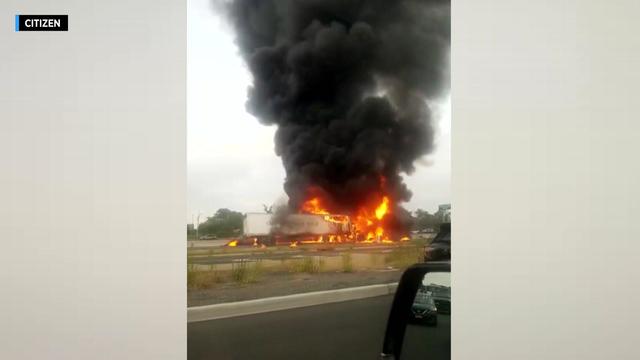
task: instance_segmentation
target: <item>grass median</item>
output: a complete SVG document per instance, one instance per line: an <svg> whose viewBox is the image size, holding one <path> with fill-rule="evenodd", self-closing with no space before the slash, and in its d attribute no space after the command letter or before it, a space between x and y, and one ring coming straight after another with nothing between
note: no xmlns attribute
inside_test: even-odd
<svg viewBox="0 0 640 360"><path fill-rule="evenodd" d="M300 247L294 249L283 246L263 249L257 248L232 248L226 247L199 251L195 254L190 252L188 257L187 284L189 293L205 292L214 297L216 289L231 291L235 288L259 288L261 284L266 284L294 282L300 279L312 280L316 277L322 278L328 288L336 287L348 278L350 282L362 275L373 281L377 273L392 271L400 271L422 259L427 241L411 241L384 246L365 246L350 244L340 244L332 247L319 245ZM208 260L217 261L218 264L202 264ZM228 262L220 264L222 256ZM387 277L381 276L381 281L386 281ZM278 255L270 258L269 255ZM368 249L378 249L373 251Z"/></svg>

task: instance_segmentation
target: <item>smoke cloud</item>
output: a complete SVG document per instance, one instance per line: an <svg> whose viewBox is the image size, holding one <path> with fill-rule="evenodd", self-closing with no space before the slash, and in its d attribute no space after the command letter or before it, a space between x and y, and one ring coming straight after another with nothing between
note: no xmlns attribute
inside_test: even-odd
<svg viewBox="0 0 640 360"><path fill-rule="evenodd" d="M397 204L410 199L411 193L403 181L402 175L414 172L414 161L434 150L434 130L429 104L449 90L450 16L450 2L434 0L235 0L228 4L228 14L235 30L240 51L253 76L253 83L248 92L247 110L267 125L276 125L275 152L282 160L286 173L284 188L289 197L289 205L296 210L311 195L321 196L327 207L334 212L351 213L364 204L378 203L383 195L388 195ZM399 214L403 211L396 208L392 213Z"/></svg>

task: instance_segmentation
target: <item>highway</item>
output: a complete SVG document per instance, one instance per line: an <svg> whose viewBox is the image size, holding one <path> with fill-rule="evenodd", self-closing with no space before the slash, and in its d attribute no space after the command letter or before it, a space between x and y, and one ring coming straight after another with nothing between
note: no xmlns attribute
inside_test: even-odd
<svg viewBox="0 0 640 360"><path fill-rule="evenodd" d="M380 352L389 309L392 299L392 295L379 297L293 309L247 316L192 323L188 323L188 360L206 359L227 360L290 359L378 359Z"/></svg>
<svg viewBox="0 0 640 360"><path fill-rule="evenodd" d="M239 317L192 323L188 324L188 360L211 359L221 360L302 359L308 360L319 359L379 359L385 327L392 295L359 300L321 305ZM450 342L446 334L450 333L449 317L439 317L438 327L412 326L407 329L407 339L404 351L407 359L414 358L424 358L425 345L437 353L448 357L436 356L432 359L450 359Z"/></svg>
<svg viewBox="0 0 640 360"><path fill-rule="evenodd" d="M206 265L216 265L233 263L241 259L260 260L280 260L310 256L323 257L335 257L347 252L353 254L385 254L400 246L395 244L385 245L359 245L351 247L347 246L339 246L333 247L329 245L322 245L318 246L314 244L312 245L302 245L301 248L294 250L287 247L282 248L260 250L247 247L237 248L226 248L227 252L216 253L212 254L190 254L189 260L191 264Z"/></svg>

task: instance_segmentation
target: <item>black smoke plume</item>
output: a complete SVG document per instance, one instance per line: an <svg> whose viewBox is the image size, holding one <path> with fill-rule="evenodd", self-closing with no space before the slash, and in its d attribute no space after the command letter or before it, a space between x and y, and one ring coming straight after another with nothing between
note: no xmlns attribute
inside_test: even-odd
<svg viewBox="0 0 640 360"><path fill-rule="evenodd" d="M414 161L433 150L434 134L428 102L444 94L449 89L450 1L390 0L235 0L228 4L229 15L235 29L237 44L253 76L253 84L249 89L247 109L266 125L276 124L275 151L282 159L286 172L284 188L289 197L289 205L296 210L311 195L320 196L327 208L337 213L352 213L365 204L378 203L383 195L388 195L394 204L410 200L411 194L400 174L414 171ZM402 214L402 210L395 208L391 213Z"/></svg>

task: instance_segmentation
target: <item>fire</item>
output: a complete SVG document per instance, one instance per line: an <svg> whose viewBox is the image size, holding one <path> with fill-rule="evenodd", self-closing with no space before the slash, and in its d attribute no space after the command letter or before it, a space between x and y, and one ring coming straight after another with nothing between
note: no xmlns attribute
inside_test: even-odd
<svg viewBox="0 0 640 360"><path fill-rule="evenodd" d="M317 240L306 240L300 241L300 243L305 244L312 244L323 243L324 241L323 236L321 235L319 236L318 236Z"/></svg>
<svg viewBox="0 0 640 360"><path fill-rule="evenodd" d="M306 213L324 215L323 220L347 225L351 224L353 230L349 235L345 235L344 241L355 240L370 243L377 242L388 243L399 239L390 239L390 233L386 227L388 224L387 218L393 208L392 200L384 191L386 179L382 176L380 179L380 193L374 195L353 214L339 215L332 214L330 210L326 206L327 202L319 196L314 196L303 202L300 208L301 212ZM337 234L328 234L324 240L321 236L318 240L309 240L301 241L300 243L342 242L344 240Z"/></svg>
<svg viewBox="0 0 640 360"><path fill-rule="evenodd" d="M238 240L233 240L229 242L225 245L231 247L236 247L238 243Z"/></svg>
<svg viewBox="0 0 640 360"><path fill-rule="evenodd" d="M298 242L296 241L295 241L288 246L292 248L293 248L298 246Z"/></svg>
<svg viewBox="0 0 640 360"><path fill-rule="evenodd" d="M375 232L377 237L378 236L380 237L384 235L384 229L381 227L377 227L376 232Z"/></svg>
<svg viewBox="0 0 640 360"><path fill-rule="evenodd" d="M343 224L348 222L348 217L343 215L325 215L324 218L326 221Z"/></svg>
<svg viewBox="0 0 640 360"><path fill-rule="evenodd" d="M405 236L401 238L400 241L408 241L411 239L407 236Z"/></svg>
<svg viewBox="0 0 640 360"><path fill-rule="evenodd" d="M301 208L302 211L305 212L315 214L319 214L328 215L330 214L327 210L322 207L320 203L320 199L317 197L315 197L311 199L304 202Z"/></svg>
<svg viewBox="0 0 640 360"><path fill-rule="evenodd" d="M387 196L382 196L379 202L375 203L371 207L364 206L359 209L356 217L355 218L355 231L363 237L363 242L369 243L374 242L386 242L390 241L384 222L385 218L390 212L390 205L391 199Z"/></svg>
<svg viewBox="0 0 640 360"><path fill-rule="evenodd" d="M375 211L375 215L378 220L382 220L382 219L386 214L388 210L388 205L389 201L388 197L384 196L382 202L378 206Z"/></svg>

